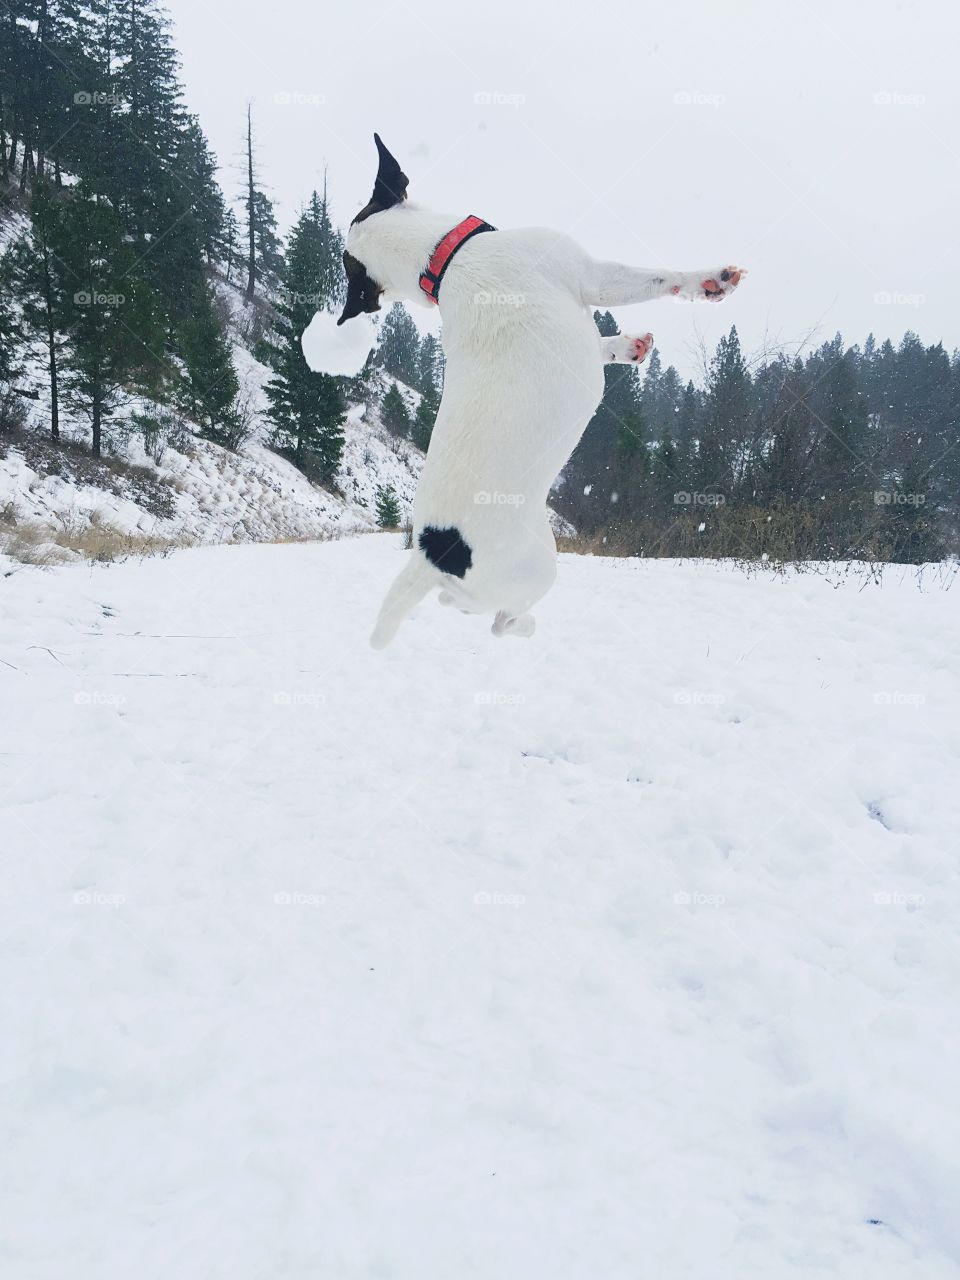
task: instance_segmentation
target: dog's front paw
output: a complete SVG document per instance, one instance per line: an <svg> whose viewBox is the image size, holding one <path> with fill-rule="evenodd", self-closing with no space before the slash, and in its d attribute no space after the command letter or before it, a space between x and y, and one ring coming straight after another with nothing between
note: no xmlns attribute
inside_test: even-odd
<svg viewBox="0 0 960 1280"><path fill-rule="evenodd" d="M712 273L693 273L685 278L682 282L673 286L671 292L676 296L690 300L720 301L738 286L746 270L733 266L728 266Z"/></svg>
<svg viewBox="0 0 960 1280"><path fill-rule="evenodd" d="M606 362L629 363L640 364L653 348L654 342L652 333L647 333L641 336L623 334L601 339Z"/></svg>

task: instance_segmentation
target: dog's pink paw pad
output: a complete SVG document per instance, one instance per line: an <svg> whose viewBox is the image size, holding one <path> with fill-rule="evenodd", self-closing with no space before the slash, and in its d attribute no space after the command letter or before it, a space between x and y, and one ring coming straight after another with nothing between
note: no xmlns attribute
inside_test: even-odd
<svg viewBox="0 0 960 1280"><path fill-rule="evenodd" d="M710 277L700 283L705 297L711 300L721 300L729 292L736 288L745 272L741 269L734 266L728 266L720 271L717 278Z"/></svg>

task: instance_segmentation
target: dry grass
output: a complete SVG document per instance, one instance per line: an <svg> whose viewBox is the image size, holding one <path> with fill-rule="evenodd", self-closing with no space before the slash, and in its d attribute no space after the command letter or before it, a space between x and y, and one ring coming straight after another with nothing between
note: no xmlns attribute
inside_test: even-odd
<svg viewBox="0 0 960 1280"><path fill-rule="evenodd" d="M16 520L9 510L0 512L0 553L24 565L52 566L78 562L105 563L167 555L176 550L215 544L202 542L197 538L184 534L170 538L126 533L102 522L94 515L89 523L76 522L57 527L34 522ZM327 534L281 534L261 541L271 545L303 544L339 540L345 536L357 536L377 530L357 530L347 534L338 530ZM222 544L232 544L234 539L224 539Z"/></svg>
<svg viewBox="0 0 960 1280"><path fill-rule="evenodd" d="M87 524L69 524L56 528L38 523L14 520L5 512L0 517L0 552L23 564L46 566L84 561L101 563L166 554L177 548L196 545L195 541L186 537L174 540L155 537L150 535L127 533L95 520Z"/></svg>

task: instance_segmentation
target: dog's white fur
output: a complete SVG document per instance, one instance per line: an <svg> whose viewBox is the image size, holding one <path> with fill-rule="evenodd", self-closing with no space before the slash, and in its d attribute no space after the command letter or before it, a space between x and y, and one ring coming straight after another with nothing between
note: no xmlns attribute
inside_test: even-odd
<svg viewBox="0 0 960 1280"><path fill-rule="evenodd" d="M388 644L407 615L433 587L442 587L441 601L469 612L494 614L493 634L531 635L535 624L528 611L550 588L556 577L556 546L547 515L547 492L579 440L604 393L603 362L641 360L652 343L652 336L600 338L591 311L672 295L688 299L719 298L736 286L740 273L732 267L690 272L641 269L594 260L569 237L544 228L479 233L460 247L443 277L439 298L446 366L443 396L413 508L413 551L385 598L370 643L377 649ZM461 219L402 202L351 225L346 247L390 299L428 302L417 283L436 245ZM472 552L472 564L462 578L440 571L419 548L420 532L429 527L457 529Z"/></svg>

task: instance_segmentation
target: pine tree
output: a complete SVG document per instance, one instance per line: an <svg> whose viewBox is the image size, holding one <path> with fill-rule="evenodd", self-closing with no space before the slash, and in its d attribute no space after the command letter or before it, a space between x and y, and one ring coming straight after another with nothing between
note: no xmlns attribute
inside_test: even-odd
<svg viewBox="0 0 960 1280"><path fill-rule="evenodd" d="M7 301L13 280L13 260L11 254L7 253L0 260L0 383L10 384L19 373L21 365L19 350L22 337L19 324L12 308Z"/></svg>
<svg viewBox="0 0 960 1280"><path fill-rule="evenodd" d="M212 286L205 280L200 282L188 317L181 322L178 331L178 344L184 367L178 390L178 398L193 420L199 424L205 437L226 447L234 447L239 441L240 424L236 405L239 384L230 349L215 311Z"/></svg>
<svg viewBox="0 0 960 1280"><path fill-rule="evenodd" d="M256 151L252 117L252 104L248 104L245 140L245 190L244 199L247 278L245 298L248 303L256 296L257 281L270 285L274 284L282 272L283 263L273 205L260 185L256 159Z"/></svg>
<svg viewBox="0 0 960 1280"><path fill-rule="evenodd" d="M553 498L558 510L584 532L593 532L605 525L615 508L618 515L625 509L620 500L634 465L640 466L640 451L647 434L640 406L640 377L635 366L605 364L604 369L604 392L602 400L563 472L564 482ZM616 336L620 329L611 313L595 311L594 320L601 337ZM614 492L617 496L616 504L612 500Z"/></svg>
<svg viewBox="0 0 960 1280"><path fill-rule="evenodd" d="M823 346L817 354L820 371L816 384L816 393L811 398L817 414L820 429L815 452L815 467L816 481L825 493L843 493L863 484L869 470L865 450L868 420L866 402L860 388L855 359L850 351L844 351L842 338L838 333L833 341Z"/></svg>
<svg viewBox="0 0 960 1280"><path fill-rule="evenodd" d="M444 379L445 363L441 344L433 334L426 334L420 344L418 389L427 394L433 392L438 396L442 391Z"/></svg>
<svg viewBox="0 0 960 1280"><path fill-rule="evenodd" d="M413 321L402 303L395 303L388 312L380 328L378 347L379 360L386 372L415 388L419 386L421 378L421 358L419 334Z"/></svg>
<svg viewBox="0 0 960 1280"><path fill-rule="evenodd" d="M707 490L716 489L728 495L735 489L744 461L746 442L751 439L755 420L755 400L751 377L742 353L735 325L725 337L721 338L710 366L708 384L704 404L702 428L698 454L698 487Z"/></svg>
<svg viewBox="0 0 960 1280"><path fill-rule="evenodd" d="M702 396L692 381L688 381L680 396L676 424L676 436L682 450L687 453L694 450L699 434L702 410Z"/></svg>
<svg viewBox="0 0 960 1280"><path fill-rule="evenodd" d="M277 301L277 340L270 347L270 357L275 375L266 388L277 447L291 452L298 466L318 470L322 479L333 477L343 451L345 410L341 385L335 377L311 370L303 356L301 336L317 310L333 310L342 298L341 269L342 239L330 221L326 192L321 199L315 191L290 234L282 282Z"/></svg>
<svg viewBox="0 0 960 1280"><path fill-rule="evenodd" d="M57 258L55 248L60 215L59 199L52 191L49 183L41 183L32 196L30 229L12 245L7 258L7 268L10 290L21 306L23 323L21 332L26 342L43 346L49 392L51 440L58 442L60 438L60 364L64 338L64 319L67 307L62 265Z"/></svg>
<svg viewBox="0 0 960 1280"><path fill-rule="evenodd" d="M389 529L395 528L400 524L401 515L399 503L395 490L391 487L382 487L377 488L376 499L376 517L378 525L382 528Z"/></svg>
<svg viewBox="0 0 960 1280"><path fill-rule="evenodd" d="M411 441L420 449L426 453L429 446L439 408L439 396L432 386L422 393L410 430Z"/></svg>
<svg viewBox="0 0 960 1280"><path fill-rule="evenodd" d="M117 406L119 389L128 383L151 389L156 385L162 358L162 316L160 302L142 270L142 265L115 209L105 201L88 197L81 186L70 200L62 203L52 228L53 260L59 277L62 329L70 344L70 356L64 370L64 386L67 400L91 420L91 451L96 458L101 455L103 427Z"/></svg>
<svg viewBox="0 0 960 1280"><path fill-rule="evenodd" d="M234 269L238 262L240 255L240 235L239 222L233 209L228 208L225 212L221 232L220 240L217 249L217 257L223 265L225 279L227 283L231 283Z"/></svg>
<svg viewBox="0 0 960 1280"><path fill-rule="evenodd" d="M391 434L399 438L405 438L409 436L410 430L410 415L402 395L396 383L392 382L384 395L381 407L381 418L384 425Z"/></svg>

